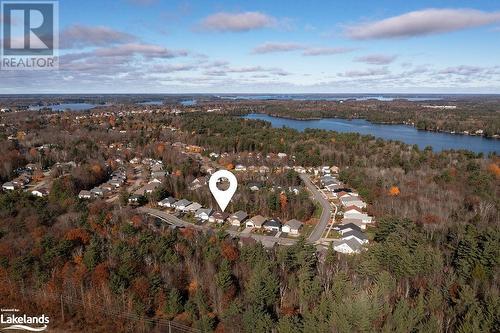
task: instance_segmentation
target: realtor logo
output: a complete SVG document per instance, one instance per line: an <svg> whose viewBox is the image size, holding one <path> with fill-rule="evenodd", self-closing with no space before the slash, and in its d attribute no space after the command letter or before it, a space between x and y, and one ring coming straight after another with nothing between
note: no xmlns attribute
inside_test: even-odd
<svg viewBox="0 0 500 333"><path fill-rule="evenodd" d="M1 65L0 69L5 70L44 70L57 69L58 65L58 44L59 40L58 23L58 1L1 1L1 14L0 19L2 31Z"/></svg>

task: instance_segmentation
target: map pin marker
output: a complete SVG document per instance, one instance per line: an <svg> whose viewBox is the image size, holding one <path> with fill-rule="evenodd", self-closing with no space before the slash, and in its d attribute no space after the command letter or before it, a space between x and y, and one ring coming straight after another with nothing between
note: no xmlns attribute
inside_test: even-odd
<svg viewBox="0 0 500 333"><path fill-rule="evenodd" d="M209 182L209 188L212 194L213 195L222 211L224 211L236 191L237 187L237 180L233 173L229 171L225 170L220 170L211 175ZM229 188L226 190L220 190L217 186L217 182L222 178L226 178L229 182Z"/></svg>

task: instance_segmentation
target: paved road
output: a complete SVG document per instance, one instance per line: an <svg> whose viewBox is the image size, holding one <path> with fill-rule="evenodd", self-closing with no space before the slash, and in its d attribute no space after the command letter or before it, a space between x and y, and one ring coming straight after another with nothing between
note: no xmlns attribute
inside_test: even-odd
<svg viewBox="0 0 500 333"><path fill-rule="evenodd" d="M315 199L321 204L322 208L322 212L318 223L313 230L307 240L313 243L319 241L322 235L331 219L332 209L331 205L323 195L316 187L311 181L308 175L304 174L300 174L300 176L306 186L312 193Z"/></svg>
<svg viewBox="0 0 500 333"><path fill-rule="evenodd" d="M173 215L163 211L157 209L145 207L139 207L138 210L142 212L161 219L170 224L180 227L188 227L193 228L199 230L205 231L210 229L208 225L196 225L182 220L178 218ZM229 230L225 231L232 236L238 237L242 236L247 237L251 237L257 241L262 242L265 246L272 247L276 243L283 245L293 245L296 241L295 239L285 238L276 238L275 236L271 236L252 234L244 233L237 231Z"/></svg>

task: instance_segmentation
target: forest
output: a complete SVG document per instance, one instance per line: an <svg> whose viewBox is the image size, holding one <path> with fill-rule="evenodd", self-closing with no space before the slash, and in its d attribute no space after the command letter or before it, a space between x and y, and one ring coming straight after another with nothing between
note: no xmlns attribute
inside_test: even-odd
<svg viewBox="0 0 500 333"><path fill-rule="evenodd" d="M500 332L499 262L500 254L500 159L494 155L488 157L465 151L447 151L439 152L366 136L318 130L273 129L268 123L215 114L187 113L179 116L152 114L134 116L112 116L75 125L74 114L58 115L54 118L9 116L9 121L28 134L17 142L1 140L2 178L9 179L17 167L31 161L43 161L47 164L72 160L80 162L78 168L58 174L48 197L37 198L19 190L0 194L0 298L2 307L14 304L29 314L45 313L51 317L51 328L67 331L109 331L168 332L169 321L174 322L172 332L465 332ZM75 196L80 189L101 182L113 167L113 163L105 163L118 151L104 148L115 142L129 143L130 149L121 150L124 159L138 154L162 159L178 176L163 185L167 193L186 193L185 183L200 175L198 166L174 150L159 148L157 143L177 141L204 146L209 151L231 154L236 164L238 154L251 152L265 154L283 152L293 157L295 165L307 166L338 165L342 171L339 177L357 190L369 204L368 211L376 217L376 227L367 231L372 240L366 252L353 256L341 255L330 249L322 253L302 239L294 245L265 249L261 244L233 239L223 232L201 233L191 229L174 229L157 225L154 220L121 203L110 204L101 199L86 203ZM26 148L56 142L56 146L43 154ZM277 180L280 186L296 185L293 174ZM164 126L174 126L177 132L166 131ZM121 134L112 128L128 130ZM283 207L276 204L274 213Z"/></svg>

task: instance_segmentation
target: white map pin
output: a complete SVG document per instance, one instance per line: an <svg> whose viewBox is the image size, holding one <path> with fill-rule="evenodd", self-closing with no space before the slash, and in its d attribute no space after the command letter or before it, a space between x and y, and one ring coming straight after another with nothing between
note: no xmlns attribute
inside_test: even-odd
<svg viewBox="0 0 500 333"><path fill-rule="evenodd" d="M236 191L237 187L237 180L233 173L229 171L225 170L220 170L211 175L209 182L209 188L212 194L213 195L222 211L224 211ZM229 182L229 188L226 190L220 190L217 186L217 182L222 178L226 178Z"/></svg>

